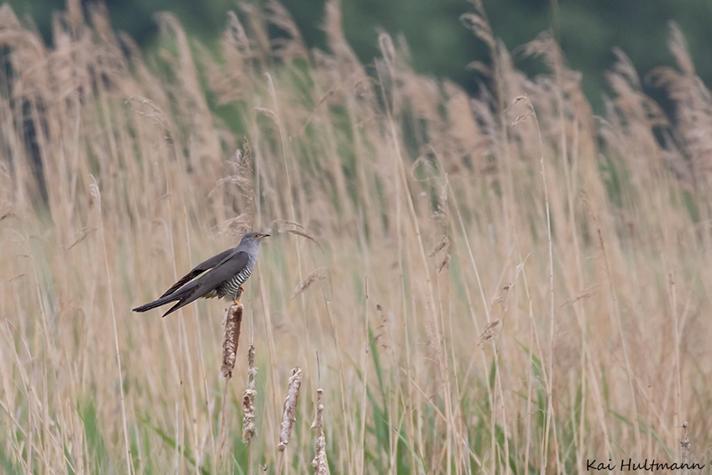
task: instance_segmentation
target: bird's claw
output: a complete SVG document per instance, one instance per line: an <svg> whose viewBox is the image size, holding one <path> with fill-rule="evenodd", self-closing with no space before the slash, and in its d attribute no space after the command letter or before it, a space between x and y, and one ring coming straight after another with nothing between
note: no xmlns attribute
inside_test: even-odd
<svg viewBox="0 0 712 475"><path fill-rule="evenodd" d="M240 285L233 300L233 304L236 305L240 305L240 300L241 296L244 291L244 288Z"/></svg>

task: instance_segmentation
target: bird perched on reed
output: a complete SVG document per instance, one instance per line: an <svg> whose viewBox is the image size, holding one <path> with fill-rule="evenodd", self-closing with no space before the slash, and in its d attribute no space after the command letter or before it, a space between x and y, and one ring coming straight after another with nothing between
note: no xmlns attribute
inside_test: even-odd
<svg viewBox="0 0 712 475"><path fill-rule="evenodd" d="M242 291L241 285L249 278L255 266L261 240L270 234L251 232L244 235L238 246L224 251L199 264L174 284L158 299L132 309L136 312L144 312L171 302L178 302L163 315L164 317L201 297L208 298L216 297L230 299L237 301Z"/></svg>

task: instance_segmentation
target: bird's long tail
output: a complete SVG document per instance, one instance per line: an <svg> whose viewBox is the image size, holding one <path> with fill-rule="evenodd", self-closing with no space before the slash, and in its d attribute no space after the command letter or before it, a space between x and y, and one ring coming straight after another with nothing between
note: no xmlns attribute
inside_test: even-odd
<svg viewBox="0 0 712 475"><path fill-rule="evenodd" d="M132 309L135 312L144 312L166 304L171 302L178 301L178 303L172 307L163 315L164 317L193 300L196 299L190 299L191 295L195 289L192 285L190 287L182 289L145 304Z"/></svg>
<svg viewBox="0 0 712 475"><path fill-rule="evenodd" d="M173 295L167 295L169 296L162 297L158 299L140 306L133 308L132 311L137 312L145 312L154 308L159 307L165 304L179 299L180 298Z"/></svg>

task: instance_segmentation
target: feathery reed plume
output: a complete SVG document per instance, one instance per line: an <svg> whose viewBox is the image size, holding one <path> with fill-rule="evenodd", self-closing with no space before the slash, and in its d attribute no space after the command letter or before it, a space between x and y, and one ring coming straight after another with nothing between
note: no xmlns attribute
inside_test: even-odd
<svg viewBox="0 0 712 475"><path fill-rule="evenodd" d="M298 367L294 367L289 379L288 392L284 402L280 434L280 439L278 447L279 451L284 451L289 443L289 439L293 425L296 419L296 409L302 378L302 370Z"/></svg>
<svg viewBox="0 0 712 475"><path fill-rule="evenodd" d="M312 272L301 282L297 285L293 293L291 298L295 298L309 287L315 282L325 279L327 276L327 269L322 267L317 269Z"/></svg>
<svg viewBox="0 0 712 475"><path fill-rule="evenodd" d="M324 405L322 401L324 391L321 387L317 389L316 409L315 418L311 428L316 433L315 442L315 455L312 461L315 475L325 475L329 473L326 452L326 440L323 427L323 415Z"/></svg>
<svg viewBox="0 0 712 475"><path fill-rule="evenodd" d="M254 405L256 393L256 384L255 382L257 371L255 364L255 349L254 345L250 345L248 352L248 379L247 386L243 394L242 400L243 416L243 428L242 437L244 442L249 444L255 433L255 407Z"/></svg>
<svg viewBox="0 0 712 475"><path fill-rule="evenodd" d="M481 346L495 337L500 327L501 323L500 319L496 319L491 322L488 325L485 329L481 334L479 338L479 345Z"/></svg>
<svg viewBox="0 0 712 475"><path fill-rule="evenodd" d="M242 235L255 227L257 210L255 199L255 191L254 160L248 139L243 137L239 146L230 161L231 172L228 176L218 179L208 196L212 201L221 199L229 213L240 213L233 217L222 221L218 227L221 233L225 233L233 235Z"/></svg>
<svg viewBox="0 0 712 475"><path fill-rule="evenodd" d="M221 371L224 378L230 379L235 365L237 349L238 349L240 330L243 311L243 307L241 303L237 302L231 305L228 310L225 326L225 335L223 345L223 361Z"/></svg>
<svg viewBox="0 0 712 475"><path fill-rule="evenodd" d="M275 0L269 0L265 6L267 20L270 24L283 32L286 37L276 38L272 40L273 52L274 55L285 60L292 60L298 58L307 58L308 54L299 29L286 8L282 4Z"/></svg>

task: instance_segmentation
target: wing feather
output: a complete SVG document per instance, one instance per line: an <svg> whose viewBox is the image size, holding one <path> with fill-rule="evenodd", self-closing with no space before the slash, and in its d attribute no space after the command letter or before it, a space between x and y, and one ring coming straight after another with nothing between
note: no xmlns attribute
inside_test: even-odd
<svg viewBox="0 0 712 475"><path fill-rule="evenodd" d="M234 248L231 248L220 253L206 260L195 267L188 273L181 278L160 296L165 297L179 289L187 283L194 279L204 272L214 268L227 258L234 252Z"/></svg>

